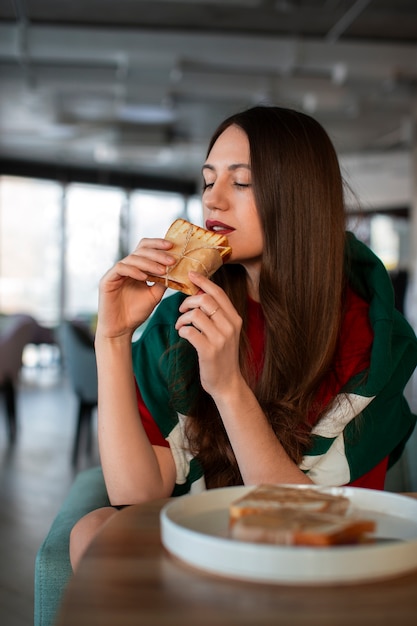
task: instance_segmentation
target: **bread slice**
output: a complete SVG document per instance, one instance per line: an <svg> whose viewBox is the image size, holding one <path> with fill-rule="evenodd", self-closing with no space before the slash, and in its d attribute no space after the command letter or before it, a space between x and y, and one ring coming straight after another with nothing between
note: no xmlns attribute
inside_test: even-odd
<svg viewBox="0 0 417 626"><path fill-rule="evenodd" d="M230 504L229 515L230 537L244 541L276 544L320 546L353 543L357 543L368 540L367 534L374 532L376 526L375 521L358 517L353 510L349 499L341 495L336 495L308 487L296 487L276 485L260 485L244 496Z"/></svg>
<svg viewBox="0 0 417 626"><path fill-rule="evenodd" d="M340 495L334 495L307 487L296 487L276 485L260 485L231 504L229 509L230 521L232 525L241 517L252 514L278 511L284 508L300 509L306 512L320 512L344 514L349 507L350 502L347 498Z"/></svg>
<svg viewBox="0 0 417 626"><path fill-rule="evenodd" d="M288 508L283 508L278 512L260 513L245 516L236 521L231 530L231 536L235 539L251 542L285 545L324 546L351 544L355 544L367 541L366 536L375 530L375 521L336 514L306 511L302 509Z"/></svg>
<svg viewBox="0 0 417 626"><path fill-rule="evenodd" d="M166 273L162 276L149 275L149 279L154 282L162 282L167 287L181 291L188 295L193 295L198 292L198 288L188 278L189 271L195 271L210 277L223 263L230 255L232 250L225 235L209 231L180 218L175 220L166 233L165 238L174 244L169 253L178 259L175 265L166 267Z"/></svg>

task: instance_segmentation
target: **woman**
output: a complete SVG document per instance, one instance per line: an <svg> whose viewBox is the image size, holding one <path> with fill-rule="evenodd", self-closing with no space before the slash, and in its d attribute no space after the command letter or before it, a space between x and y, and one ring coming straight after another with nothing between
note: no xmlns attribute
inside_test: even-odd
<svg viewBox="0 0 417 626"><path fill-rule="evenodd" d="M228 118L214 133L202 171L204 224L207 229L226 234L233 251L230 258L211 280L197 274L189 275L200 291L189 298L177 292L161 302L166 287L159 283L149 284L148 275L163 275L176 260L169 254L171 244L163 239L143 239L133 253L115 265L101 281L96 346L99 381L99 445L105 481L113 507L219 486L267 483L352 485L383 489L386 469L399 455L416 422L403 397L403 389L417 363L417 343L412 329L394 308L390 280L378 258L346 231L342 180L334 148L323 128L309 116L279 107L256 107ZM117 509L111 507L90 513L75 526L71 538L71 558L74 567L99 526ZM150 316L161 301L139 341L131 346L133 331Z"/></svg>

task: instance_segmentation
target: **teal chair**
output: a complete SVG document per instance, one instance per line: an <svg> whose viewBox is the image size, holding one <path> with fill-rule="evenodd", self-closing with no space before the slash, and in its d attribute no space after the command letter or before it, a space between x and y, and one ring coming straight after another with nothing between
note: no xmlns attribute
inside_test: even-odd
<svg viewBox="0 0 417 626"><path fill-rule="evenodd" d="M79 454L80 443L83 431L87 433L87 452L91 455L92 445L92 425L93 413L97 405L98 395L97 369L94 345L94 341L89 328L84 322L76 320L64 320L59 329L59 336L65 365L69 380L78 400L78 406L77 423L72 453L72 463L76 467Z"/></svg>
<svg viewBox="0 0 417 626"><path fill-rule="evenodd" d="M37 554L35 562L34 593L34 626L53 626L61 601L66 586L72 573L69 557L69 536L72 528L77 521L91 510L110 505L101 468L95 467L78 473L66 499L63 504Z"/></svg>

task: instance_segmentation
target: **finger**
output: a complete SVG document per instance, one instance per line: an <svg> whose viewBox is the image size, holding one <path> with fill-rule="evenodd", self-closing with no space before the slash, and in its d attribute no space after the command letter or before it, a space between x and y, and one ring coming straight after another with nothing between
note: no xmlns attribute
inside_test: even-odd
<svg viewBox="0 0 417 626"><path fill-rule="evenodd" d="M178 334L181 338L185 339L196 349L198 353L206 347L210 343L205 335L192 325L181 326L178 330Z"/></svg>
<svg viewBox="0 0 417 626"><path fill-rule="evenodd" d="M218 333L220 329L222 335L227 336L231 329L230 323L224 315L220 307L216 307L211 313L211 316L200 308L191 309L180 316L177 320L175 326L177 331L185 327L192 327L201 333L213 338L215 333Z"/></svg>
<svg viewBox="0 0 417 626"><path fill-rule="evenodd" d="M152 275L163 276L167 271L167 267L175 265L176 261L175 257L166 252L160 250L140 248L136 251L120 262L122 263L131 264L139 269L147 275Z"/></svg>
<svg viewBox="0 0 417 626"><path fill-rule="evenodd" d="M220 306L217 302L212 299L210 299L209 303L203 302L205 303L200 304L199 309L205 314L208 319L210 319L220 310Z"/></svg>
<svg viewBox="0 0 417 626"><path fill-rule="evenodd" d="M220 293L224 291L209 278L198 272L190 271L189 276L190 280L204 292L209 294L214 297Z"/></svg>
<svg viewBox="0 0 417 626"><path fill-rule="evenodd" d="M164 284L156 282L151 285L148 285L149 291L154 299L155 305L159 303L161 300L167 288L166 288Z"/></svg>
<svg viewBox="0 0 417 626"><path fill-rule="evenodd" d="M203 316L206 317L203 312L199 309L192 308L179 316L175 324L175 328L178 332L181 328L188 327L192 327L202 333L202 327L204 324Z"/></svg>
<svg viewBox="0 0 417 626"><path fill-rule="evenodd" d="M184 314L177 320L176 329L180 337L189 341L197 351L200 359L204 357L204 360L215 358L220 358L226 348L228 353L230 351L227 346L233 337L233 328L228 321L219 310L219 317L217 321L212 320L199 309L195 309Z"/></svg>
<svg viewBox="0 0 417 626"><path fill-rule="evenodd" d="M121 280L129 278L138 281L146 281L147 274L134 264L129 262L127 259L119 260L111 269L110 268L102 278L100 282L104 285L108 283L117 283Z"/></svg>
<svg viewBox="0 0 417 626"><path fill-rule="evenodd" d="M145 268L138 266L137 262L132 262L132 256L119 261L104 275L100 281L100 288L106 291L113 291L119 289L121 285L127 281L132 281L138 285L142 284L142 285L146 284L149 279L149 271ZM158 266L154 266L156 274L160 271ZM166 269L161 272L163 274Z"/></svg>
<svg viewBox="0 0 417 626"><path fill-rule="evenodd" d="M194 298L201 298L204 294L210 296L211 296L211 303L219 305L227 315L233 315L234 308L230 300L221 287L205 276L196 272L190 272L189 275L190 280L201 290ZM208 303L205 305L203 300L200 300L200 304L196 306L202 306L209 314L215 307Z"/></svg>
<svg viewBox="0 0 417 626"><path fill-rule="evenodd" d="M216 305L220 305L225 311L229 310L232 306L230 300L221 287L217 285L210 279L197 272L189 272L189 276L193 283L200 288L198 293L185 299L180 307L180 311L184 311L190 308L200 307L209 313L214 309Z"/></svg>
<svg viewBox="0 0 417 626"><path fill-rule="evenodd" d="M159 238L144 238L140 240L135 249L135 251L144 248L158 249L163 250L167 250L173 247L173 243L167 239Z"/></svg>
<svg viewBox="0 0 417 626"><path fill-rule="evenodd" d="M180 335L188 338L198 332L198 335L202 335L207 338L212 342L216 342L215 337L220 331L223 335L223 329L221 323L215 325L213 321L201 309L197 308L188 311L180 316L176 321L175 328Z"/></svg>
<svg viewBox="0 0 417 626"><path fill-rule="evenodd" d="M204 292L200 292L194 296L189 296L180 304L179 311L184 314L186 311L194 309L199 308L208 316L217 308L220 306L215 299Z"/></svg>

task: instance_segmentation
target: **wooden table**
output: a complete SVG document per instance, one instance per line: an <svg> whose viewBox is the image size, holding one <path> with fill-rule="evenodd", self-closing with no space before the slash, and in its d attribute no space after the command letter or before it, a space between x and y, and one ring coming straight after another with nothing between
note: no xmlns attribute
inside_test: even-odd
<svg viewBox="0 0 417 626"><path fill-rule="evenodd" d="M316 586L294 586L241 581L206 573L183 563L170 555L160 543L159 512L166 499L149 503L125 508L112 518L92 544L66 591L57 622L57 626L213 626L257 626L277 624L281 626L394 626L415 626L417 622L417 572L383 581L358 585Z"/></svg>

